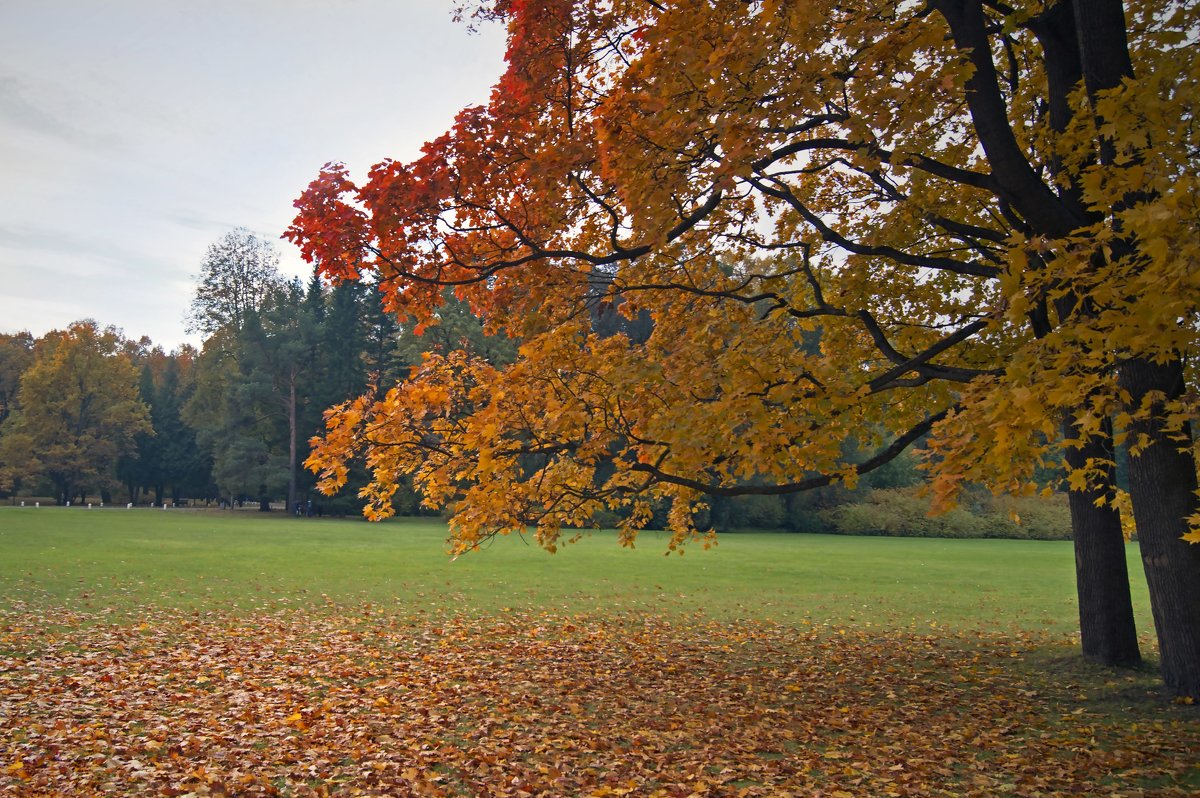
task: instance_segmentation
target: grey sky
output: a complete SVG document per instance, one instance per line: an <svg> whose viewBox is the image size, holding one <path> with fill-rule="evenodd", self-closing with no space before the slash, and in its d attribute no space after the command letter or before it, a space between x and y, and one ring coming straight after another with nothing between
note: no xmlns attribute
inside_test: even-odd
<svg viewBox="0 0 1200 798"><path fill-rule="evenodd" d="M450 0L20 0L0 0L0 332L28 329L37 335L85 317L121 327L130 338L147 335L168 350L186 340L183 318L204 251L211 242L240 225L275 241L293 217L292 202L326 161L344 161L357 176L382 158L413 159L422 143L442 133L462 106L483 102L502 68L503 30L487 25L475 36L451 20ZM304 275L308 270L289 243L277 240L285 272Z"/></svg>

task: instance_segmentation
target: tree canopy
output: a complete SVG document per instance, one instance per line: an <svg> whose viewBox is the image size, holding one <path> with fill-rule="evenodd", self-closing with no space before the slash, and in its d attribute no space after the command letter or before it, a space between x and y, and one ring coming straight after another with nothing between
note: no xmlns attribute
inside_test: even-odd
<svg viewBox="0 0 1200 798"><path fill-rule="evenodd" d="M455 526L463 546L536 519L546 544L601 505L659 492L680 501L675 531L686 536L695 495L746 489L747 478L766 477L781 492L825 480L853 482L864 467L843 462L838 441L873 427L880 460L930 431L936 489L947 498L968 478L1012 490L1027 490L1031 473L1098 431L1113 412L1122 431L1140 414L1161 413L1176 434L1195 414L1194 402L1180 394L1165 405L1130 401L1115 375L1131 357L1166 363L1194 347L1197 287L1195 212L1194 59L1179 59L1194 10L1158 3L1133 4L1127 52L1120 3L1096 6L1103 24L1077 24L1070 4L937 3L846 8L836 3L660 3L498 3L479 11L509 24L508 68L488 105L469 109L412 164L382 161L360 187L339 164L327 167L300 200L291 236L332 279L376 275L394 309L426 324L441 305L441 286L453 285L490 327L522 336L521 358L504 370L460 359L430 358L413 385L334 419L327 445L314 463L336 479L338 458L374 441L381 500L392 474L414 469L437 501L468 495ZM588 310L619 300L621 314L649 313L656 327L647 342L595 335ZM1114 61L1119 79L1103 86L1096 59ZM801 340L820 326L822 347L812 354ZM1072 415L1073 440L1059 435L1062 412ZM618 464L603 480L594 469L600 458ZM1077 468L1071 484L1084 488L1091 472ZM532 481L527 454L542 455Z"/></svg>
<svg viewBox="0 0 1200 798"><path fill-rule="evenodd" d="M120 457L135 450L135 435L152 432L148 410L138 395L138 372L123 349L124 338L113 328L100 329L94 322L80 322L40 340L32 364L22 375L17 396L18 410L5 421L0 438L0 458L9 480L45 477L53 481L61 501L69 501L86 488L107 489L117 483L116 468Z"/></svg>
<svg viewBox="0 0 1200 798"><path fill-rule="evenodd" d="M1170 2L1019 3L943 0L920 4L593 1L483 4L476 13L509 26L508 67L486 105L468 109L412 163L382 161L360 184L338 163L328 166L301 197L290 237L333 280L378 280L391 309L421 325L433 323L448 285L494 330L523 340L516 362L497 367L460 352L426 358L413 380L380 398L364 398L331 415L325 440L309 461L332 490L346 477L346 459L364 451L374 470L371 515L385 516L399 475L412 474L430 503L455 505L451 531L460 550L534 523L540 543L553 550L564 528L586 526L603 509L624 508L624 539L630 543L656 500L670 500L674 545L699 533L692 521L705 495L785 493L837 481L846 485L926 437L934 492L946 506L968 480L1011 492L1029 491L1037 470L1065 461L1070 486L1085 497L1074 517L1103 525L1109 561L1120 552L1115 516L1088 516L1083 505L1112 505L1112 445L1129 443L1134 508L1153 594L1195 582L1200 562L1180 541L1197 522L1192 424L1198 410L1186 357L1197 344L1197 63L1187 54L1197 9ZM600 334L595 317L614 310L628 319L649 316L650 336ZM1179 620L1200 612L1199 589L1179 587L1183 594ZM874 449L864 460L844 456L849 435Z"/></svg>
<svg viewBox="0 0 1200 798"><path fill-rule="evenodd" d="M241 329L248 314L259 309L267 299L271 290L283 281L278 270L279 255L272 245L245 228L238 228L225 235L207 249L197 281L197 288L189 311L189 330L201 332L209 336L223 329Z"/></svg>

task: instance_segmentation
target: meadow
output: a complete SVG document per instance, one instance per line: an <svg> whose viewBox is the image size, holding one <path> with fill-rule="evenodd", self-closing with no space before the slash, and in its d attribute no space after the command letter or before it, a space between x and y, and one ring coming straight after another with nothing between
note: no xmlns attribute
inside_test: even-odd
<svg viewBox="0 0 1200 798"><path fill-rule="evenodd" d="M0 508L0 793L22 795L108 793L186 795L997 795L1190 795L1199 789L1197 708L1173 704L1157 690L1145 588L1133 547L1129 563L1147 668L1114 672L1083 663L1075 655L1072 545L1062 542L841 537L797 534L727 533L712 547L664 557L666 538L648 531L631 551L599 531L551 556L520 537L498 539L484 550L451 559L438 519L401 519L385 523L194 510Z"/></svg>
<svg viewBox="0 0 1200 798"><path fill-rule="evenodd" d="M248 511L0 508L0 595L40 608L103 609L120 614L137 613L146 607L223 609L241 612L286 606L372 603L402 614L449 608L478 615L530 608L568 613L630 611L791 622L1013 630L1069 634L1077 625L1072 552L1070 542L852 537L754 532L725 533L714 548L689 545L684 555L666 555L666 535L645 531L632 550L618 546L611 532L595 532L552 556L521 537L498 538L483 550L453 559L446 554L444 523L437 519L397 519L378 525L355 519L294 519ZM1128 549L1140 630L1150 630L1147 593L1134 545Z"/></svg>

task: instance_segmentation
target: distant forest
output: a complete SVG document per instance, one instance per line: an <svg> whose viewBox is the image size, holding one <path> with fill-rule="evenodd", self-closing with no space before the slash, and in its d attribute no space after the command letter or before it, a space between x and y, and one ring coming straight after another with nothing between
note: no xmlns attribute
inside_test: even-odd
<svg viewBox="0 0 1200 798"><path fill-rule="evenodd" d="M119 330L88 319L35 339L29 332L0 335L0 497L43 497L58 503L93 501L142 504L256 504L265 510L284 501L292 512L359 512L354 482L336 498L316 494L313 475L303 468L311 437L322 432L325 408L401 381L424 352L462 348L500 362L513 356L516 345L505 337L487 336L463 305L449 295L440 324L417 337L384 311L374 286L352 283L329 286L315 276L307 283L284 279L278 269L278 256L271 244L240 228L208 248L187 317L190 331L204 336L200 350L187 344L167 353L148 338L129 339ZM418 512L416 495L402 488L396 497L400 513Z"/></svg>

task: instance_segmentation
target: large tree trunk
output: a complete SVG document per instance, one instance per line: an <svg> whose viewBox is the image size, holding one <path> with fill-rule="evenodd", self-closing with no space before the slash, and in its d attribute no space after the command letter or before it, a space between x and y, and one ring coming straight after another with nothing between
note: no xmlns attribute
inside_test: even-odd
<svg viewBox="0 0 1200 798"><path fill-rule="evenodd" d="M1075 556L1082 653L1088 658L1108 666L1133 666L1141 663L1129 587L1125 544L1118 512L1109 503L1097 507L1097 500L1110 498L1115 476L1111 467L1097 490L1069 492ZM1082 38L1071 3L1050 4L1031 24L1042 45L1045 58L1049 118L1052 129L1059 133L1066 130L1073 114L1069 96L1083 77ZM1084 468L1089 460L1112 461L1112 431L1110 426L1081 449L1068 450L1066 458L1069 469ZM1060 202L1081 220L1089 214L1081 200L1082 192L1077 184L1059 185ZM1060 321L1086 311L1078 295L1070 291L1052 302ZM1050 332L1049 314L1032 319L1035 334L1040 337ZM1079 435L1067 417L1063 423L1064 437L1070 439ZM1055 178L1060 177L1061 163L1052 159L1050 169Z"/></svg>
<svg viewBox="0 0 1200 798"><path fill-rule="evenodd" d="M1130 427L1130 441L1139 448L1143 440L1149 444L1138 453L1131 453L1129 464L1130 491L1160 651L1162 677L1167 687L1180 696L1200 697L1200 548L1181 539L1188 530L1187 519L1196 509L1197 476L1195 459L1165 432L1160 413L1153 413L1150 419L1136 420ZM1130 393L1131 406L1136 409L1149 392L1158 391L1168 399L1179 397L1184 389L1182 363L1177 360L1161 365L1137 358L1123 365L1120 384Z"/></svg>
<svg viewBox="0 0 1200 798"><path fill-rule="evenodd" d="M1180 450L1180 442L1171 440L1164 430L1159 412L1130 426L1130 439L1141 451L1130 457L1130 490L1161 657L1162 676L1167 687L1179 695L1200 697L1200 551L1181 539L1187 531L1187 518L1196 508L1196 464L1191 454ZM1123 4L1117 0L1073 0L1084 82L1090 98L1134 75L1128 49ZM1184 390L1182 363L1177 359L1162 365L1140 358L1129 361L1121 370L1120 385L1129 392L1131 407L1137 409L1150 391L1160 391L1168 398L1178 397ZM1098 140L1100 163L1113 163L1114 153L1110 139ZM1120 241L1113 249L1118 256L1125 248ZM1139 441L1143 435L1148 445L1143 450ZM1190 442L1190 430L1183 431Z"/></svg>
<svg viewBox="0 0 1200 798"><path fill-rule="evenodd" d="M1074 545L1082 652L1085 657L1107 666L1137 666L1141 661L1129 586L1125 544L1118 513L1111 505L1097 506L1096 501L1109 491L1102 489L1068 492ZM1111 459L1111 452L1103 440L1094 438L1086 447L1068 450L1066 458L1069 468L1081 468L1090 458ZM1066 421L1063 429L1067 437L1077 434ZM1110 469L1106 485L1114 485L1114 475Z"/></svg>

